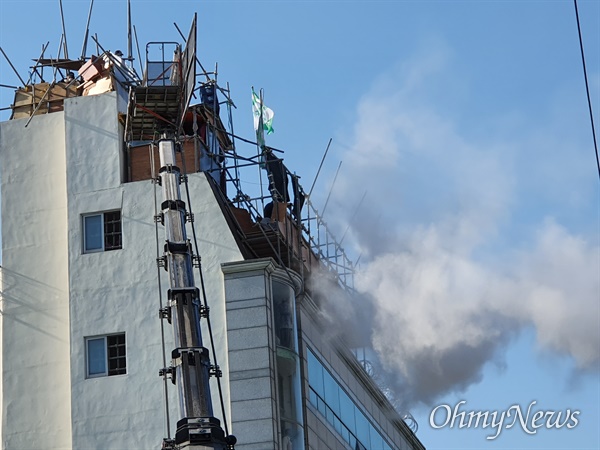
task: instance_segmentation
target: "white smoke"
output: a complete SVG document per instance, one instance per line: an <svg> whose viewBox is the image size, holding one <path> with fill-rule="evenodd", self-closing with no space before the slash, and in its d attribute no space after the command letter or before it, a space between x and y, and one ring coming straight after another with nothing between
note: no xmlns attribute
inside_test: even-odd
<svg viewBox="0 0 600 450"><path fill-rule="evenodd" d="M590 369L598 366L600 334L598 319L598 257L600 249L568 234L565 229L553 223L546 223L539 231L535 247L515 260L513 269L502 272L486 267L470 254L444 248L439 231L433 226L415 233L402 251L384 254L375 258L357 278L359 289L370 294L375 310L372 325L372 343L387 373L399 375L387 383L401 390L401 397L410 403L415 401L430 402L447 391L466 388L471 382L479 381L484 364L498 357L498 352L519 329L534 325L541 346L573 357L580 369ZM453 237L444 233L445 238Z"/></svg>
<svg viewBox="0 0 600 450"><path fill-rule="evenodd" d="M428 88L449 78L447 50L428 52L425 58L397 68L380 78L358 104L352 143L342 143L346 171L335 192L339 216L349 209L348 199L359 199L364 189L369 189L368 207L362 208L359 221L350 224L352 236L365 261L355 282L359 291L372 300L371 342L387 375L386 382L408 406L417 402L430 403L448 391L463 389L481 378L482 368L489 362L501 362L503 347L525 327L535 326L539 347L571 356L581 370L597 370L600 358L600 260L599 243L575 234L549 216L532 219L526 214L541 198L529 198L524 186L531 186L536 175L535 165L521 169L532 136L482 137L442 114ZM543 163L544 167L562 164L561 153L571 167L576 154L556 144ZM578 184L578 172L564 179L587 200L594 201L594 185ZM512 216L527 217L525 230Z"/></svg>
<svg viewBox="0 0 600 450"><path fill-rule="evenodd" d="M597 368L600 357L600 326L599 322L600 276L600 247L587 242L581 237L571 235L561 226L549 221L542 226L537 235L537 245L532 253L523 253L520 257L515 278L519 279L524 301L520 301L518 296L514 296L504 312L522 321L532 323L536 328L539 345L572 356L580 369Z"/></svg>

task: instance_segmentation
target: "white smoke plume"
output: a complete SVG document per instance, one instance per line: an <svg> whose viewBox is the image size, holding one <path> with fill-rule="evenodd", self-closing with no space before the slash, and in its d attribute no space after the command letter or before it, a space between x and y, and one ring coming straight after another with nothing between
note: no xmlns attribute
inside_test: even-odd
<svg viewBox="0 0 600 450"><path fill-rule="evenodd" d="M372 344L387 372L398 376L386 381L401 390L401 397L408 402L420 401L428 403L448 390L464 389L471 383L479 380L484 364L498 357L498 352L519 329L531 325L535 327L540 345L554 351L572 356L581 370L597 367L599 359L598 288L598 257L600 249L568 234L564 229L553 223L547 223L540 229L535 248L515 259L513 271L501 272L485 267L471 255L444 249L439 231L433 226L415 234L405 250L376 257L358 277L357 284L360 290L369 293L374 304Z"/></svg>
<svg viewBox="0 0 600 450"><path fill-rule="evenodd" d="M589 238L569 230L546 212L531 219L528 211L539 202L552 202L541 193L551 171L572 166L577 154L561 145L569 136L544 138L546 157L538 168L528 157L537 158L536 135L542 134L538 128L526 135L494 133L484 137L443 115L429 87L441 83L461 83L450 78L447 49L440 49L419 60L393 70L379 79L360 102L351 142L342 142L345 170L334 191L337 195L333 217L351 209L348 199L358 199L366 188L369 192L368 206L361 208L360 219L351 225L351 233L364 262L355 280L358 290L371 300L370 340L387 376L385 382L408 407L418 402L428 404L449 391L460 390L481 379L482 369L488 362L502 362L502 350L524 327L535 327L539 347L572 357L581 370L598 370L600 359L600 249L596 236ZM579 182L582 173L575 171L563 180L585 197L580 203L597 202L597 186ZM554 199L553 207L560 208L563 197ZM591 222L599 223L591 206ZM592 170L588 176L595 183ZM561 186L550 188L557 193Z"/></svg>

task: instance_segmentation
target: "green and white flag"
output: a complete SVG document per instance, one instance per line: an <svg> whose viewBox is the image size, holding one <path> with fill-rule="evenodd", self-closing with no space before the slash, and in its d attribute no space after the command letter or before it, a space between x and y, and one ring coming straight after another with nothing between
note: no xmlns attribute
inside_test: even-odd
<svg viewBox="0 0 600 450"><path fill-rule="evenodd" d="M264 146L264 132L266 131L267 135L273 133L273 129L272 124L274 113L271 109L263 105L260 98L255 92L252 87L252 104L254 119L254 127L257 134L257 141L260 147Z"/></svg>

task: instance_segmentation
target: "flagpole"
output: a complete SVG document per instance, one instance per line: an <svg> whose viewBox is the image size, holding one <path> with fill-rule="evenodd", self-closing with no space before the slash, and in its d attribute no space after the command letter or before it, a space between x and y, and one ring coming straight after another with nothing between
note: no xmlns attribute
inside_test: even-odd
<svg viewBox="0 0 600 450"><path fill-rule="evenodd" d="M261 136L261 149L264 154L265 151L265 147L266 145L264 135L264 127L263 106L263 101L264 91L262 87L259 92L259 101L260 111L259 128Z"/></svg>
<svg viewBox="0 0 600 450"><path fill-rule="evenodd" d="M256 131L257 149L257 153L259 156L259 180L260 190L261 212L264 212L265 205L264 200L264 194L262 177L261 162L263 150L262 151L261 140L264 146L263 124L262 109L262 88L259 92L259 108L260 114ZM255 100L256 94L252 85L252 91L253 103ZM260 137L263 136L263 139Z"/></svg>
<svg viewBox="0 0 600 450"><path fill-rule="evenodd" d="M260 135L260 146L261 150L259 160L264 164L262 167L267 168L266 163L265 148L266 146L264 133L263 100L264 91L262 87L259 91L259 107L260 113L259 124L258 128ZM261 165L259 163L259 171L261 174L261 197L263 197L262 204L264 213L265 204L264 203L264 196L262 182L262 175ZM267 181L269 179L267 176Z"/></svg>

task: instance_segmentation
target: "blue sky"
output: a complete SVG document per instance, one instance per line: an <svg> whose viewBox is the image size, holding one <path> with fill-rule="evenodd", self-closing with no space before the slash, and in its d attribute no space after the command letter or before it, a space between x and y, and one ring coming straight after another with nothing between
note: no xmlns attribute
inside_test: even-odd
<svg viewBox="0 0 600 450"><path fill-rule="evenodd" d="M236 109L233 114L236 134L250 138L253 134L249 87L265 89L265 103L275 111L274 132L267 144L285 150L286 165L302 176L302 184L310 187L329 137L334 139L313 199L322 206L340 160L344 160L327 215L340 236L350 224L346 247L353 256L362 255L357 287L371 297L370 337L381 362L382 377L405 402L419 422L418 436L429 449L600 449L600 393L599 188L572 1L481 1L261 1L182 2L132 1L133 17L142 50L146 41L179 40L173 21L187 32L194 11L199 14L198 57L209 71L218 63L219 84L229 82ZM454 405L464 399L468 410L505 410L516 404L526 408L533 400L541 411L581 410L579 423L574 429L546 430L528 436L517 427L503 431L495 441L486 440L489 429L431 429L428 415L437 404ZM0 0L0 44L23 77L47 40L55 56L61 32L58 1ZM595 115L600 110L600 1L578 1ZM126 1L95 1L91 29L106 50L126 49ZM80 54L89 2L64 0L70 56ZM4 59L0 60L0 84L19 84ZM12 103L12 90L0 87L0 106ZM366 190L366 199L353 222L350 214ZM255 149L240 147L238 151L250 155Z"/></svg>

